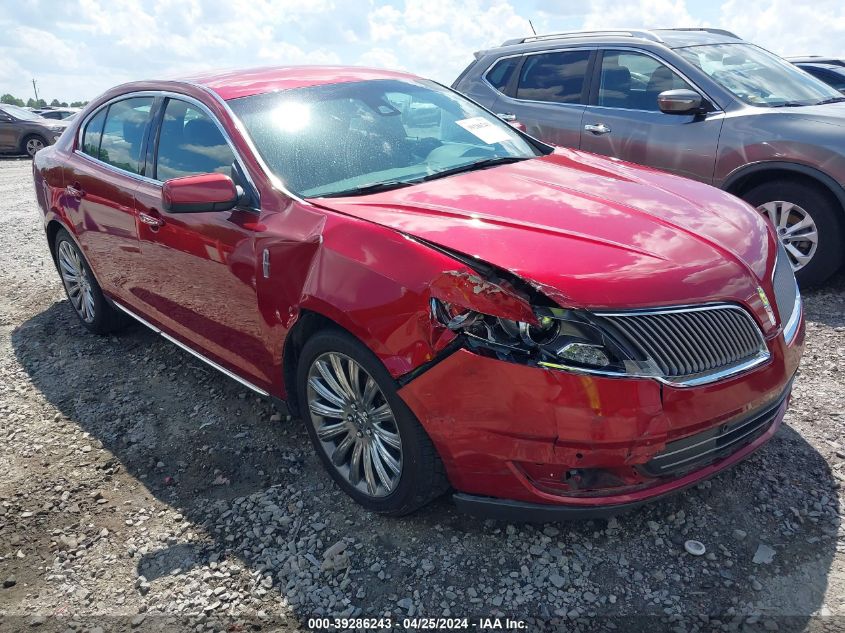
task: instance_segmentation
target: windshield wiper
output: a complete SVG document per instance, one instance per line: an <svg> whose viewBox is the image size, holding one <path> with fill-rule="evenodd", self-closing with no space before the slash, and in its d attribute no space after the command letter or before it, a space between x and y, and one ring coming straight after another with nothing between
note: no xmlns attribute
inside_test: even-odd
<svg viewBox="0 0 845 633"><path fill-rule="evenodd" d="M439 171L424 177L419 180L424 181L428 181L459 173L471 171L486 167L517 162L527 160L531 157L519 157L509 156L507 157L495 157L487 158Z"/></svg>
<svg viewBox="0 0 845 633"><path fill-rule="evenodd" d="M785 107L799 107L811 105L818 105L816 104L811 104L802 102L794 101L785 101L785 102L773 104L768 104L768 107L774 108Z"/></svg>
<svg viewBox="0 0 845 633"><path fill-rule="evenodd" d="M308 197L320 197L324 198L339 197L362 195L395 189L411 185L415 181L406 181L391 180L386 181L370 183L357 186L350 189L311 196Z"/></svg>
<svg viewBox="0 0 845 633"><path fill-rule="evenodd" d="M821 105L841 102L845 101L845 96L841 96L837 97L832 97L818 102L813 105Z"/></svg>

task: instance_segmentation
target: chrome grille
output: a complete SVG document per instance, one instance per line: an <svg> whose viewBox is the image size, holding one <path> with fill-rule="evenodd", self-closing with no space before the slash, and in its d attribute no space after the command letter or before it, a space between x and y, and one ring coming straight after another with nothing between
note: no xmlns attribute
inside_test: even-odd
<svg viewBox="0 0 845 633"><path fill-rule="evenodd" d="M729 372L730 368L743 369L751 362L765 359L768 355L764 339L756 323L747 311L735 305L718 304L708 306L622 313L601 313L597 315L613 326L620 335L643 357L654 362L665 378L680 379Z"/></svg>
<svg viewBox="0 0 845 633"><path fill-rule="evenodd" d="M789 319L792 314L798 295L796 281L789 258L782 243L778 239L778 254L772 280L776 303L779 319L781 324L785 324Z"/></svg>

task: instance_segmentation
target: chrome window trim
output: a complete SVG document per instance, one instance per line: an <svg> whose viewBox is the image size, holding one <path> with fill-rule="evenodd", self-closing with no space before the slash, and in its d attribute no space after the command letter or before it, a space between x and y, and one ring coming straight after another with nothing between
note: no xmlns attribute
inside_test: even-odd
<svg viewBox="0 0 845 633"><path fill-rule="evenodd" d="M184 101L199 108L208 116L218 129L229 146L236 160L240 164L241 169L252 188L260 195L260 191L257 187L243 160L242 156L215 114L202 102L191 96L169 90L145 90L129 92L119 95L103 103L85 117L79 126L76 137L74 153L85 157L97 164L105 166L118 173L129 176L147 183L161 185L164 181L124 170L82 152L79 148L84 130L92 118L104 108L118 101L139 97L160 97ZM231 111L227 109L229 114L232 115Z"/></svg>
<svg viewBox="0 0 845 633"><path fill-rule="evenodd" d="M225 375L262 396L269 396L269 393L246 380L196 351L141 317L134 312L117 301L112 300L113 304L122 311L164 338Z"/></svg>

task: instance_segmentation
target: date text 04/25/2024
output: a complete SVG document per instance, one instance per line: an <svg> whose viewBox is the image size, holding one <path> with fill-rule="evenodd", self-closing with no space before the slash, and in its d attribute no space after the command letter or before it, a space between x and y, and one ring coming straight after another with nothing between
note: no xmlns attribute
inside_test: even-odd
<svg viewBox="0 0 845 633"><path fill-rule="evenodd" d="M355 618L308 618L308 628L312 630L388 630L396 627L408 630L471 630L485 631L508 630L524 630L528 627L525 621L517 619L493 617L469 618L451 618L407 617L395 621L391 618L374 618L359 617Z"/></svg>

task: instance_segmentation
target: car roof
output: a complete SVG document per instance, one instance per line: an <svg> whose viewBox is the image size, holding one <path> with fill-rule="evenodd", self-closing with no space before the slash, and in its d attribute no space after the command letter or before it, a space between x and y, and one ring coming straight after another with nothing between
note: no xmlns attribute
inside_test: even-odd
<svg viewBox="0 0 845 633"><path fill-rule="evenodd" d="M662 45L672 48L711 44L744 42L737 35L722 29L693 27L692 28L656 29L651 30L622 28L591 31L570 31L558 33L535 35L507 40L500 47L479 53L491 52L503 48L534 48L552 45L558 45L563 42L570 44L595 44L597 39L609 43L629 42L633 39Z"/></svg>
<svg viewBox="0 0 845 633"><path fill-rule="evenodd" d="M792 62L801 67L807 66L824 69L840 73L845 73L845 67L842 65L829 63L809 62Z"/></svg>
<svg viewBox="0 0 845 633"><path fill-rule="evenodd" d="M277 66L204 72L176 80L201 85L217 93L222 99L227 100L284 90L320 85L382 79L420 79L416 76L405 72L370 68L347 66Z"/></svg>
<svg viewBox="0 0 845 633"><path fill-rule="evenodd" d="M845 66L845 60L840 59L833 57L829 57L814 55L809 56L802 56L786 57L785 59L793 63L807 63L817 65Z"/></svg>

